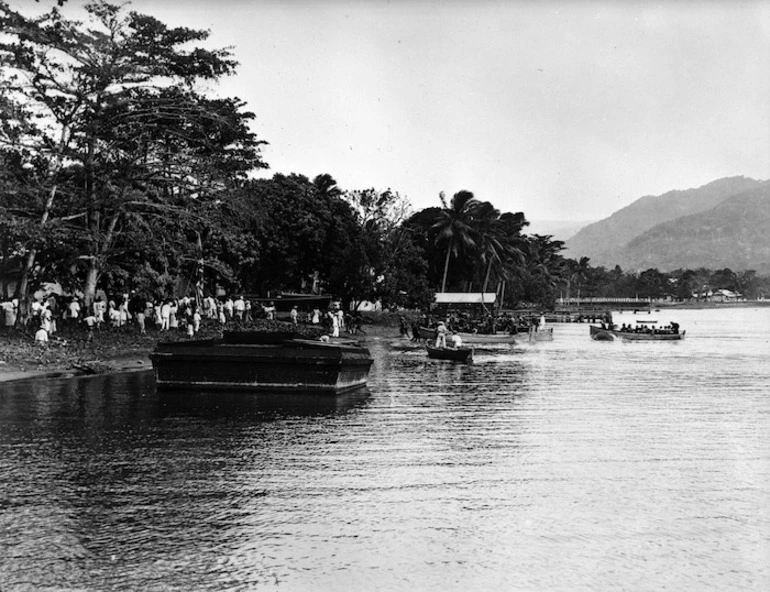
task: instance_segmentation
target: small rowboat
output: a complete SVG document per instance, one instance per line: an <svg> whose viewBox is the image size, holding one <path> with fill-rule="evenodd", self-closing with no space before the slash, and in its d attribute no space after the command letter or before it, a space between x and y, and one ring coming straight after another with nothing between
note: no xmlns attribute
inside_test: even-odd
<svg viewBox="0 0 770 592"><path fill-rule="evenodd" d="M454 361L467 362L472 361L473 349L464 347L456 348L438 348L430 345L426 345L428 357L435 359L450 360Z"/></svg>
<svg viewBox="0 0 770 592"><path fill-rule="evenodd" d="M634 332L603 329L601 327L591 326L590 331L591 338L595 340L608 340L621 339L627 341L676 341L684 339L686 331L675 333L665 332L667 333L650 333L642 332L638 333Z"/></svg>

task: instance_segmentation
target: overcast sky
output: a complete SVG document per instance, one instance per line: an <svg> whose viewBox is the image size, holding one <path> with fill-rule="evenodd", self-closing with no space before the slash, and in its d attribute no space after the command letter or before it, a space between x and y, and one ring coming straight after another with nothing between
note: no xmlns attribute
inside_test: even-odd
<svg viewBox="0 0 770 592"><path fill-rule="evenodd" d="M698 186L724 176L742 175L770 179L770 2L623 2L361 1L134 0L132 7L171 24L210 29L212 46L231 46L240 64L239 73L221 84L221 93L242 97L256 114L255 131L270 143L263 152L272 173L332 174L343 189L391 188L407 196L415 209L439 204L438 194L467 189L505 211L524 211L529 219L585 220L602 218L642 196Z"/></svg>

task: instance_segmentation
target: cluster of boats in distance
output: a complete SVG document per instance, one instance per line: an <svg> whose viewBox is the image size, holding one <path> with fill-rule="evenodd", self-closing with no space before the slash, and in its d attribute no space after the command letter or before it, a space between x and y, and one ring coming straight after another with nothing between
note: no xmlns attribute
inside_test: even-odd
<svg viewBox="0 0 770 592"><path fill-rule="evenodd" d="M240 390L260 392L294 392L324 394L337 394L365 387L373 360L368 349L358 339L308 339L291 332L273 332L225 331L220 339L196 340L160 343L150 356L158 389L207 390ZM451 332L459 337L454 346L439 346L436 339L436 328L416 327L411 338L402 335L401 343L408 344L410 349L423 348L429 358L465 363L473 361L474 348L516 344L517 334L501 333L496 334ZM660 328L652 321L638 321L634 324L615 325L609 315L600 325L590 325L590 336L592 340L657 341L676 341L684 339L686 331L680 331L677 322ZM553 327L531 327L525 336L529 343L553 340Z"/></svg>

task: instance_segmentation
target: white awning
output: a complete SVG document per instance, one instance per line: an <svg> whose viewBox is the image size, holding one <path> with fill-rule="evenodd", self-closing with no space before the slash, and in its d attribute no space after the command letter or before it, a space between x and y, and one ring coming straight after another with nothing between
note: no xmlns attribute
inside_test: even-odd
<svg viewBox="0 0 770 592"><path fill-rule="evenodd" d="M496 297L496 293L436 293L435 298L436 304L494 304Z"/></svg>

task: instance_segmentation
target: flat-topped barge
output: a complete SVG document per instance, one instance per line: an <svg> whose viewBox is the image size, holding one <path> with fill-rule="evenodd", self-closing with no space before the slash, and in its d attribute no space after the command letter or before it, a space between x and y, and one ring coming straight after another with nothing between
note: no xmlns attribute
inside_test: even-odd
<svg viewBox="0 0 770 592"><path fill-rule="evenodd" d="M296 338L290 334L265 334L253 332L225 332L222 339L160 343L150 356L158 388L163 389L236 390L336 394L364 387L373 361L367 349L352 341L329 342Z"/></svg>

